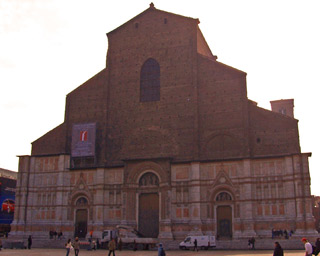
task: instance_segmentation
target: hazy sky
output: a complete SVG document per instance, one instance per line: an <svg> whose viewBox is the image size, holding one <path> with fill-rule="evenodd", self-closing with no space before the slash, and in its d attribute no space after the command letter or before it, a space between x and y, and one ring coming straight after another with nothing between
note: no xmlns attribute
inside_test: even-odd
<svg viewBox="0 0 320 256"><path fill-rule="evenodd" d="M106 54L108 45L106 34L148 8L151 0L122 1L96 0L81 1L61 0L0 0L0 132L1 136L0 157L0 168L18 171L18 159L15 155L30 155L32 142L64 121L65 95L105 68ZM312 152L312 156L309 160L313 194L320 195L320 186L315 186L319 182L320 152L320 131L318 89L320 85L319 65L320 57L320 0L288 0L199 0L195 1L159 0L154 2L156 8L186 16L200 19L200 27L213 54L218 56L219 61L246 72L248 97L257 102L260 107L270 109L270 100L295 98L295 116L299 121L300 140L302 152Z"/></svg>

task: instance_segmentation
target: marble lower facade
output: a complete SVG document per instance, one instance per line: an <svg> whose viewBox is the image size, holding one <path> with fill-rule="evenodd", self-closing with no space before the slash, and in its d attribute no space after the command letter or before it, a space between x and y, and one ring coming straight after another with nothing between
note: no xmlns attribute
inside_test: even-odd
<svg viewBox="0 0 320 256"><path fill-rule="evenodd" d="M84 237L92 230L95 237L101 237L102 230L113 229L118 225L132 226L148 237L155 237L165 239L181 239L188 235L212 235L226 239L238 239L255 236L270 237L272 229L293 230L295 234L310 235L315 233L312 211L312 199L310 193L310 178L308 164L309 153L270 158L248 159L205 162L174 163L169 159L127 160L123 166L110 168L70 169L70 155L34 156L21 156L20 160L16 196L16 208L10 236L17 237L31 234L35 237L49 237L49 231L63 232L64 237Z"/></svg>

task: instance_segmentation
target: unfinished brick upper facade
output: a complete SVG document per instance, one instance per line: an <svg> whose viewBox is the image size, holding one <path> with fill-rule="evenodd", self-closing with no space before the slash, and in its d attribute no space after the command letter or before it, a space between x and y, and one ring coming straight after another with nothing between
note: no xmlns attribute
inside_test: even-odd
<svg viewBox="0 0 320 256"><path fill-rule="evenodd" d="M161 11L152 6L121 26L107 34L109 43L105 68L66 96L65 122L32 143L32 155L20 157L19 178L17 193L17 208L12 235L27 230L39 235L46 235L49 228L61 229L68 234L78 234L74 227L77 222L77 210L87 210L86 232L90 229L97 234L104 229L111 228L120 223L144 229L140 224L139 215L145 204L140 204L149 194L156 195L159 200L157 227L158 236L164 238L178 238L190 233L213 234L228 237L246 237L254 235L269 235L272 228L292 229L302 233L313 232L314 227L311 209L310 180L308 165L309 154L300 153L298 122L293 116L293 100L289 100L288 115L278 108L275 112L260 108L247 97L246 73L219 62L209 48L198 26L199 20ZM94 142L94 156L72 157L72 142L75 138L73 127L77 124L94 124L96 128ZM155 100L141 101L142 66L150 59L160 67L160 98ZM85 198L89 204L80 207L77 203L79 198ZM151 173L160 181L156 184ZM146 173L148 178L142 179Z"/></svg>

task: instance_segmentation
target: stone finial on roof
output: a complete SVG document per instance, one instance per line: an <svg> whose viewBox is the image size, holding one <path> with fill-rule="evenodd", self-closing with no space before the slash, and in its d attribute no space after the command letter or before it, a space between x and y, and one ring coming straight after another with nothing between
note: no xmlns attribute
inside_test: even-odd
<svg viewBox="0 0 320 256"><path fill-rule="evenodd" d="M150 8L155 8L153 2L150 3Z"/></svg>

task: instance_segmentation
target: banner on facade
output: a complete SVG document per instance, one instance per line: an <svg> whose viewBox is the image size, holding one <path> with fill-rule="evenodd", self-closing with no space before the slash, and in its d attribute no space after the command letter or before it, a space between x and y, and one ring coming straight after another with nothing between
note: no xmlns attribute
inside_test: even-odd
<svg viewBox="0 0 320 256"><path fill-rule="evenodd" d="M80 157L95 156L95 150L96 128L96 123L88 123L84 124L75 124L73 125L72 134L72 140L71 153L72 157Z"/></svg>
<svg viewBox="0 0 320 256"><path fill-rule="evenodd" d="M9 224L13 221L15 206L15 196L16 180L3 177L0 177L0 210L0 224Z"/></svg>

